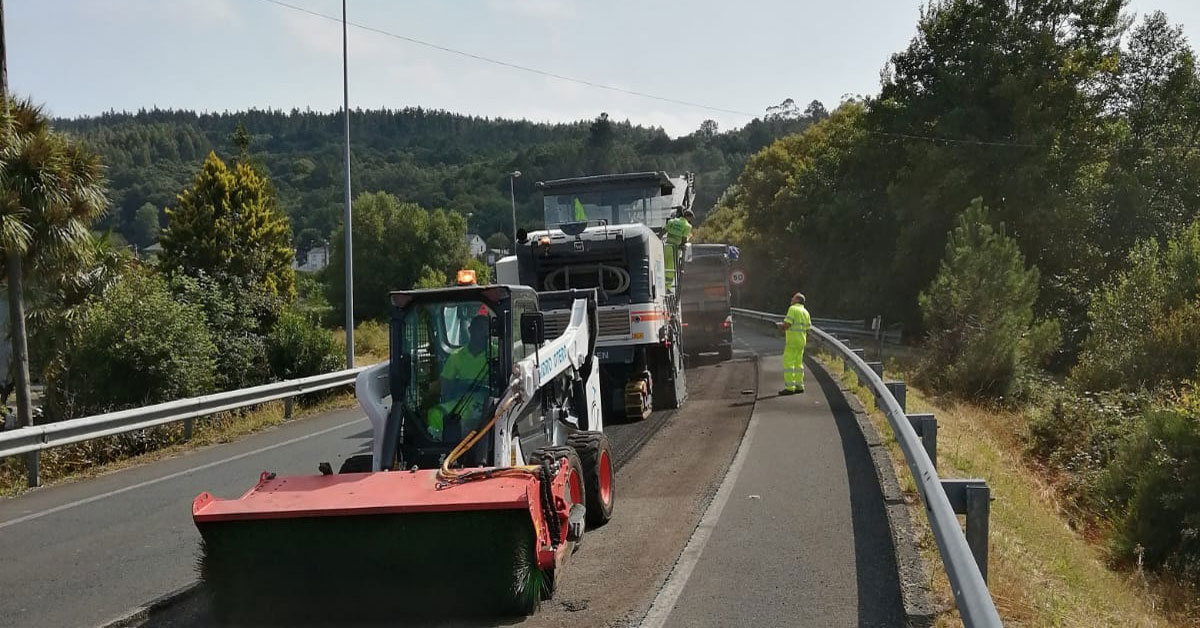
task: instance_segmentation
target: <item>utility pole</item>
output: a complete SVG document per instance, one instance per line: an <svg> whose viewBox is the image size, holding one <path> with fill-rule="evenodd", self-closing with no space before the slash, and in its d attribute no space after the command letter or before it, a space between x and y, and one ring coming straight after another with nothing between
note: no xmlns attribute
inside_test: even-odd
<svg viewBox="0 0 1200 628"><path fill-rule="evenodd" d="M509 174L510 180L510 196L512 203L512 211L513 247L511 253L515 254L517 245L517 226L515 200L515 187L514 180L522 175L518 169Z"/></svg>
<svg viewBox="0 0 1200 628"><path fill-rule="evenodd" d="M20 253L11 250L6 252L6 262L8 266L9 298L9 324L12 349L12 367L17 405L17 418L20 426L28 427L33 425L28 358L27 338L24 319L22 269L23 259ZM4 134L4 141L8 141L12 129L8 127L10 123L6 44L3 0L0 0L0 101L4 102L5 126L0 132ZM39 453L35 451L26 454L27 486L34 487L39 486Z"/></svg>
<svg viewBox="0 0 1200 628"><path fill-rule="evenodd" d="M343 32L344 140L344 188L345 274L346 344L346 368L354 368L354 312L353 289L353 254L350 155L350 116L348 102L347 6L347 0L343 0L342 22Z"/></svg>

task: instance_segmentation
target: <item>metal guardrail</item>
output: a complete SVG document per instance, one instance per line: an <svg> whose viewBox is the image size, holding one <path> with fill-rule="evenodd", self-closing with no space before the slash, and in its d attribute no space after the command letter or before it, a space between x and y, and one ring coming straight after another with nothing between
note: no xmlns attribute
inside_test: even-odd
<svg viewBox="0 0 1200 628"><path fill-rule="evenodd" d="M24 454L35 454L43 450L109 436L116 435L251 406L305 394L353 384L362 367L242 389L174 401L104 414L19 428L0 432L0 458ZM31 465L30 486L37 486L36 458Z"/></svg>
<svg viewBox="0 0 1200 628"><path fill-rule="evenodd" d="M856 320L840 319L812 318L813 325L829 333L847 335L865 338L881 339L884 343L895 344L900 344L902 340L902 325L898 323L890 325L878 331L870 329L869 322L864 319Z"/></svg>
<svg viewBox="0 0 1200 628"><path fill-rule="evenodd" d="M819 327L812 327L809 332L832 349L857 374L859 381L867 386L875 396L876 404L885 414L900 446L921 498L964 624L968 628L1002 626L1001 621L987 587L983 571L960 525L946 488L962 486L954 481L943 481L938 476L934 460L900 404L879 374L856 352ZM734 307L734 314L748 318L773 323L781 321L784 316ZM958 495L954 490L959 501L970 501L970 495ZM972 517L968 513L968 527Z"/></svg>

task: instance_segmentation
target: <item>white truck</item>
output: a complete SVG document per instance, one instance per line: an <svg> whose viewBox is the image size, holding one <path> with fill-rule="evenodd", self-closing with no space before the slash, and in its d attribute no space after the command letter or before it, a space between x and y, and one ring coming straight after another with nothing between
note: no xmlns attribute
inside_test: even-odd
<svg viewBox="0 0 1200 628"><path fill-rule="evenodd" d="M689 174L673 178L663 171L593 176L539 182L536 187L542 193L546 230L519 234L515 254L497 262L498 282L531 286L540 293L548 335L567 327L571 290L594 289L599 292L597 355L600 360L601 385L606 413L638 420L647 417L654 408L678 408L687 398L681 342L682 330L679 299L673 286L666 285L663 231L667 220L678 211L690 208L694 198L694 178Z"/></svg>

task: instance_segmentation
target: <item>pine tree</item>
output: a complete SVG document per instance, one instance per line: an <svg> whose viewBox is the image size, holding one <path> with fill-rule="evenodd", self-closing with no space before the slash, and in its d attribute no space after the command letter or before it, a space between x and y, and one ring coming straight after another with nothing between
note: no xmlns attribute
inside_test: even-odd
<svg viewBox="0 0 1200 628"><path fill-rule="evenodd" d="M928 335L928 357L922 368L922 378L937 388L972 397L1001 397L1012 393L1020 375L1058 345L1057 323L1034 324L1033 307L1038 295L1039 273L1036 267L1028 267L1016 241L1007 235L1003 223L993 227L981 198L976 198L958 218L955 228L949 233L945 257L933 282L918 298Z"/></svg>
<svg viewBox="0 0 1200 628"><path fill-rule="evenodd" d="M288 219L278 207L267 178L242 160L231 168L210 151L192 185L177 196L177 206L166 210L169 222L160 239L163 250L160 260L163 269L168 272L182 272L192 276L237 277L254 285L260 285L271 295L291 299L295 295L292 236Z"/></svg>

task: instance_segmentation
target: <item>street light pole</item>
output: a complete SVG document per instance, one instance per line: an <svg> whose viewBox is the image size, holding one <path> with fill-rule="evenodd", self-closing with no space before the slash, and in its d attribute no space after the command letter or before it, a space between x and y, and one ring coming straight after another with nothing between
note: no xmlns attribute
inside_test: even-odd
<svg viewBox="0 0 1200 628"><path fill-rule="evenodd" d="M354 368L354 320L352 212L350 166L350 115L348 105L348 87L347 0L343 0L342 22L343 30L343 77L344 99L343 107L344 119L344 193L345 265L346 353L346 368Z"/></svg>
<svg viewBox="0 0 1200 628"><path fill-rule="evenodd" d="M510 178L510 196L512 203L512 217L513 239L513 246L512 253L516 254L517 238L517 224L516 217L515 194L515 178L520 177L522 173L518 170L515 170L509 174Z"/></svg>

